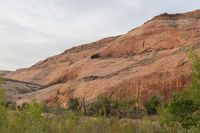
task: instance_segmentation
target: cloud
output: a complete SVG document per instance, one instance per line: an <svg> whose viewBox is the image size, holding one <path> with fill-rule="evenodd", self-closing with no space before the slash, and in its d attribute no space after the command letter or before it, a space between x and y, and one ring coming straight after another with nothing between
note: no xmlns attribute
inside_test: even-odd
<svg viewBox="0 0 200 133"><path fill-rule="evenodd" d="M57 54L73 46L93 41L109 36L122 34L127 32L135 27L140 25L152 17L161 13L167 12L172 13L189 11L197 9L200 5L200 1L176 0L171 1L151 0L87 0L22 0L18 1L14 0L0 0L0 53L0 69L8 69L13 70L18 68L31 66L38 61L52 55Z"/></svg>

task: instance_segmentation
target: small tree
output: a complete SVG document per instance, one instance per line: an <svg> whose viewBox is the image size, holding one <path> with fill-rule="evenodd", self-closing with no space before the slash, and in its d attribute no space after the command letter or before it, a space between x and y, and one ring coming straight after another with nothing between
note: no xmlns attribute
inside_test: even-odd
<svg viewBox="0 0 200 133"><path fill-rule="evenodd" d="M196 123L194 118L192 117L194 112L198 110L199 106L199 105L194 102L193 100L185 98L181 98L177 95L174 95L168 108L169 108L170 115L171 113L172 115L174 120L175 120L180 123L183 127L188 128L192 127Z"/></svg>
<svg viewBox="0 0 200 133"><path fill-rule="evenodd" d="M173 121L174 122L181 124L184 127L188 129L194 126L200 128L200 124L199 126L200 120L200 115L199 117L200 109L200 58L192 49L189 53L189 57L190 57L192 64L191 63L192 75L192 83L189 87L184 89L183 91L175 93L172 98L173 99L169 102L168 106L164 107L161 110L160 114L162 114L162 119L164 118L166 122L168 123ZM163 117L165 117L165 114L168 114L169 117L166 119ZM166 113L162 113L162 111L163 109Z"/></svg>

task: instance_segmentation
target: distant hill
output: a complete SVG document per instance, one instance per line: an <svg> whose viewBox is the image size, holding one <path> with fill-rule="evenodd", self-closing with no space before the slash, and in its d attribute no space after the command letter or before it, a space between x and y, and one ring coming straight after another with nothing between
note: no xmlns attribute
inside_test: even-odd
<svg viewBox="0 0 200 133"><path fill-rule="evenodd" d="M6 99L9 101L16 101L23 98L23 94L24 95L28 93L32 93L34 92L42 89L42 86L40 85L24 82L19 81L15 80L7 79L3 79L3 82L1 84L2 88L6 89L5 90Z"/></svg>
<svg viewBox="0 0 200 133"><path fill-rule="evenodd" d="M0 70L0 76L4 76L12 72L13 71L8 71Z"/></svg>

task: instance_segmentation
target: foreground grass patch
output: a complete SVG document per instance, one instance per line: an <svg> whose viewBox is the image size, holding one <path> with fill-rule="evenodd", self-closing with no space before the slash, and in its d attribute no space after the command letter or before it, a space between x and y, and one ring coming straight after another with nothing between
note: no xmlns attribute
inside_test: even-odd
<svg viewBox="0 0 200 133"><path fill-rule="evenodd" d="M74 113L75 112L66 111L60 114L56 114L46 113L42 112L42 108L38 103L34 103L27 105L21 110L17 110L13 111L8 109L1 105L0 108L0 132L3 133L175 133L186 133L186 129L182 128L181 125L175 125L170 127L164 124L164 125L159 124L156 118L146 117L142 119L135 120L131 119L120 119L116 118L98 117L87 117L80 114ZM187 131L192 133L196 130L197 132L198 130L194 128Z"/></svg>

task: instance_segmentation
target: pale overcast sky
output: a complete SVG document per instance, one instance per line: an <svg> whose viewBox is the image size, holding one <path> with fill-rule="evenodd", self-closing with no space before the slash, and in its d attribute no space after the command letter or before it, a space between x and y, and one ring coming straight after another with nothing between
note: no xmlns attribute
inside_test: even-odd
<svg viewBox="0 0 200 133"><path fill-rule="evenodd" d="M40 60L53 55L58 54L71 47L81 44L98 40L105 37L122 34L127 32L135 27L140 25L154 16L166 12L171 13L184 12L194 10L200 8L200 0L147 0L0 0L0 70L14 70L18 68L29 67Z"/></svg>

